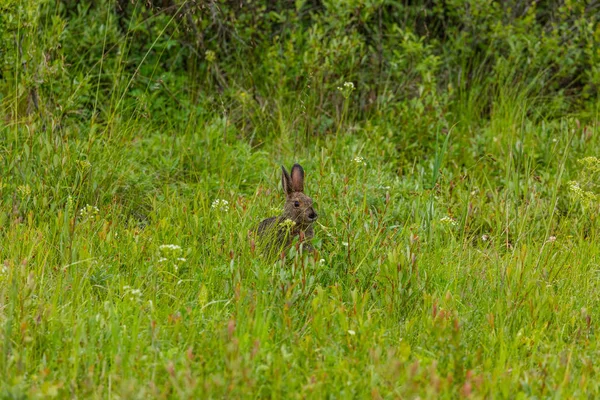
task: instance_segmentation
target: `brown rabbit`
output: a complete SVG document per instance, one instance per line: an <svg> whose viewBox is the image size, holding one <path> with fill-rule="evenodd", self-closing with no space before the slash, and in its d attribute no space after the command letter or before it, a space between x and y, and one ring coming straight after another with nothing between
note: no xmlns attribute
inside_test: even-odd
<svg viewBox="0 0 600 400"><path fill-rule="evenodd" d="M311 198L304 194L304 170L299 164L295 164L291 169L291 177L282 165L282 185L287 198L282 216L272 217L264 220L259 224L258 232L262 239L267 239L266 248L271 252L287 249L295 236L300 236L301 241L310 241L314 234L312 225L318 216L313 207L313 202ZM312 251L313 249L310 243L305 243L303 247L305 251Z"/></svg>

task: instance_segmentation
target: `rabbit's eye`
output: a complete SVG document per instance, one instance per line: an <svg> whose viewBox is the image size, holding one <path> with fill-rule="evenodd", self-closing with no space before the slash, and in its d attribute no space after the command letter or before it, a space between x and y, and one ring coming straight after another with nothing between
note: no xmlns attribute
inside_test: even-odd
<svg viewBox="0 0 600 400"><path fill-rule="evenodd" d="M294 207L298 208L300 205L299 201L295 201L294 203Z"/></svg>

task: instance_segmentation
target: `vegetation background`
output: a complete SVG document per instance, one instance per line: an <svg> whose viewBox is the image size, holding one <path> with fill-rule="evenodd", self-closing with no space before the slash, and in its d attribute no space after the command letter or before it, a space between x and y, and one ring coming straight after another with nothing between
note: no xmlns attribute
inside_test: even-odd
<svg viewBox="0 0 600 400"><path fill-rule="evenodd" d="M600 70L600 3L592 1L390 0L203 1L163 0L0 0L0 398L8 398L364 398L594 398L600 396L597 325L600 315L600 249L598 238L600 131L598 125ZM316 256L299 254L295 247L274 264L259 256L252 232L260 220L276 214L283 203L278 166L301 162L307 173L307 193L313 197L320 216L315 231Z"/></svg>

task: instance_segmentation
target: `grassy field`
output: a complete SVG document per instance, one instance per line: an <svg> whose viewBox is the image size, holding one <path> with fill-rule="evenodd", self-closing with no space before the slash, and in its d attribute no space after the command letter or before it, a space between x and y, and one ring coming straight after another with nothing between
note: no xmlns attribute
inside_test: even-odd
<svg viewBox="0 0 600 400"><path fill-rule="evenodd" d="M600 314L600 247L598 243L598 192L600 136L594 99L567 109L568 97L546 96L512 75L438 91L421 76L423 93L394 109L377 103L372 110L358 112L362 83L343 76L326 84L316 75L295 90L271 91L272 97L252 99L250 86L230 85L228 94L199 97L177 83L178 73L157 77L150 50L132 65L113 49L113 58L94 55L99 46L110 48L110 29L88 46L88 38L64 39L86 20L56 18L44 25L44 8L31 7L33 25L16 23L24 51L13 45L1 88L0 157L0 398L505 398L594 398L600 396L597 325ZM306 193L314 199L319 218L315 226L315 254L300 254L294 246L285 257L269 262L260 254L254 230L262 219L279 214L285 198L281 186L281 164L289 169L297 161L306 170ZM32 64L57 48L50 27L63 26L56 42L72 50L78 41L92 49L60 64ZM210 53L206 53L208 81L225 79ZM133 53L137 38L132 33L124 42L124 53ZM109 26L117 25L109 11L99 10ZM34 46L41 24L49 34ZM323 97L333 99L325 112L318 102Z"/></svg>

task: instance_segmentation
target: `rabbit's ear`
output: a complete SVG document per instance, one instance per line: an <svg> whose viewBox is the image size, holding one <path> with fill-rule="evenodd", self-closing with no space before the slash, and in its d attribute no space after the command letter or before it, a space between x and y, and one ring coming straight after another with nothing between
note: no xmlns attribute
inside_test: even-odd
<svg viewBox="0 0 600 400"><path fill-rule="evenodd" d="M293 190L292 189L292 180L290 176L284 167L285 166L281 166L282 170L282 185L283 189L286 194L291 194Z"/></svg>
<svg viewBox="0 0 600 400"><path fill-rule="evenodd" d="M304 188L304 171L302 167L298 164L294 164L291 171L291 179L292 187L293 191L299 192L303 192Z"/></svg>

